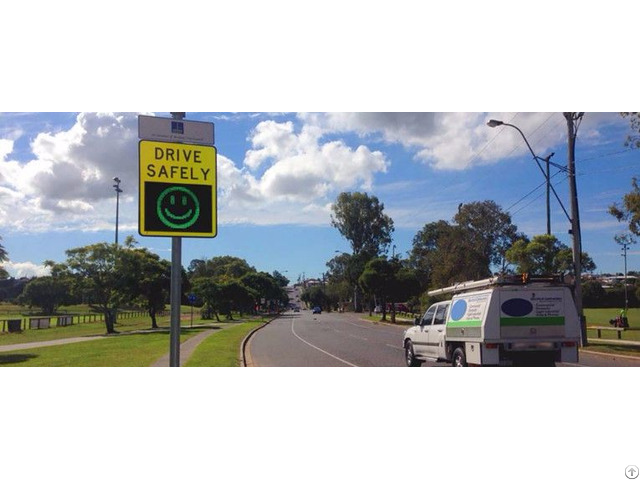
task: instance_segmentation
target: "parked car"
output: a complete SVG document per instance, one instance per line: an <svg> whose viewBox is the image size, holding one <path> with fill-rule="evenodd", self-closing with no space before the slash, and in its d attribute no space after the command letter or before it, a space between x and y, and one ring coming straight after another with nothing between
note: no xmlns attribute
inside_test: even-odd
<svg viewBox="0 0 640 480"><path fill-rule="evenodd" d="M321 308L318 306L314 306L316 307L313 307L312 313L315 314L321 314Z"/></svg>

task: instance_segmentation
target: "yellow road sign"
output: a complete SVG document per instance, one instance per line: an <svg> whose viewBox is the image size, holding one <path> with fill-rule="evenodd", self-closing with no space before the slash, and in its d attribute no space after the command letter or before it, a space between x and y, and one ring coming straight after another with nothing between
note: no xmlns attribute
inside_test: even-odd
<svg viewBox="0 0 640 480"><path fill-rule="evenodd" d="M139 146L139 234L145 236L215 237L217 233L216 176L216 168L217 152L214 146L151 141L141 140Z"/></svg>

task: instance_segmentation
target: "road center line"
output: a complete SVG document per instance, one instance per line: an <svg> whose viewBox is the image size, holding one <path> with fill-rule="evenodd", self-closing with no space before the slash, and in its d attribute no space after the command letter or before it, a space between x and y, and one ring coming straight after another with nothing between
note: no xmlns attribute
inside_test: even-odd
<svg viewBox="0 0 640 480"><path fill-rule="evenodd" d="M314 345L300 337L295 331L294 328L295 318L293 318L291 325L291 330L294 336L306 344L319 351L341 362L353 367L357 367L357 365L353 364L334 355Z"/></svg>
<svg viewBox="0 0 640 480"><path fill-rule="evenodd" d="M368 338L364 337L363 337L349 333L348 335L355 338L360 339L358 340L368 341Z"/></svg>
<svg viewBox="0 0 640 480"><path fill-rule="evenodd" d="M369 326L365 326L350 322L351 321L347 321L344 323L347 323L351 325L356 326L360 328L368 329L372 329L373 328Z"/></svg>

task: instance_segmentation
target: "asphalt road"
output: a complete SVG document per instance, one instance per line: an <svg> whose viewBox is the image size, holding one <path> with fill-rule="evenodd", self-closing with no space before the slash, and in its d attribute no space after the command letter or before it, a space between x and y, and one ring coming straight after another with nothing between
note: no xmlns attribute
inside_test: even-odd
<svg viewBox="0 0 640 480"><path fill-rule="evenodd" d="M383 324L376 324L363 320L352 314L328 313L312 314L310 310L301 310L300 314L289 312L255 333L248 344L249 355L253 366L320 366L324 367L383 366L404 366L404 353L401 345L403 332L406 327Z"/></svg>
<svg viewBox="0 0 640 480"><path fill-rule="evenodd" d="M360 319L358 315L347 313L332 313L312 314L310 310L302 310L298 313L288 312L254 334L247 345L247 355L250 366L348 367L361 366L390 367L404 367L404 352L402 348L402 339L405 326L374 323ZM567 367L633 366L640 367L640 358L596 354L580 352L580 364L558 364ZM438 366L447 366L442 363L424 362L423 367Z"/></svg>

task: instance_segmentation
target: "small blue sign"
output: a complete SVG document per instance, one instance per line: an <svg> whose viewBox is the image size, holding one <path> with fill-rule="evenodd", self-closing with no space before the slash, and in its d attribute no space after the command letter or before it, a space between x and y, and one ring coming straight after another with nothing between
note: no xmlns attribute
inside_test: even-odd
<svg viewBox="0 0 640 480"><path fill-rule="evenodd" d="M197 298L195 294L191 293L187 296L189 302L193 304L196 300Z"/></svg>

